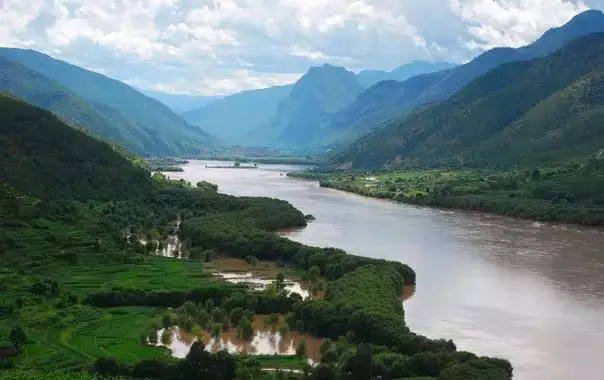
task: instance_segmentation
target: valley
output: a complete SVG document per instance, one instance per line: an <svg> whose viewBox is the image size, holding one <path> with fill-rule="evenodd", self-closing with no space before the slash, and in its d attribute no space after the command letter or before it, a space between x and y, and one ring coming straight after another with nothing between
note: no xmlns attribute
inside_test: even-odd
<svg viewBox="0 0 604 380"><path fill-rule="evenodd" d="M598 378L604 369L598 356L603 350L604 264L604 13L585 4L565 4L567 11L538 22L530 17L496 37L482 33L480 15L463 12L461 4L446 5L463 20L447 47L427 37L399 12L398 18L358 1L346 8L347 20L324 15L316 26L300 9L286 29L252 11L251 18L264 20L243 33L223 28L221 15L229 14L229 24L242 23L247 5L220 2L182 14L177 0L165 21L157 12L168 5L139 3L124 25L109 21L108 14L78 4L53 4L57 18L43 12L4 29L0 37L19 35L0 50L0 380L190 380L482 380ZM326 40L343 30L359 33L357 40L335 39L323 46L307 46L306 34L317 29ZM380 51L387 45L410 51L401 62L397 51ZM91 39L103 49L96 52L78 48ZM359 20L383 23L376 35ZM102 24L86 34L86 17ZM38 27L47 18L55 18L55 28ZM260 36L264 43L253 48L246 43ZM11 4L8 19L24 10ZM297 5L281 1L277 8ZM428 17L437 26L441 16Z"/></svg>

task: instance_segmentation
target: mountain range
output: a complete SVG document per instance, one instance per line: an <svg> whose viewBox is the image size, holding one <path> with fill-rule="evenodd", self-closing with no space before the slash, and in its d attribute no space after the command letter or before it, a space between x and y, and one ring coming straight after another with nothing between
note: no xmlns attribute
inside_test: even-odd
<svg viewBox="0 0 604 380"><path fill-rule="evenodd" d="M241 102L234 104L230 96L213 104L183 115L190 123L207 128L206 123L218 126L209 130L221 130L216 134L227 141L244 144L284 146L300 148L309 147L335 147L344 145L377 128L392 118L408 115L418 108L445 100L475 79L504 63L527 60L545 56L552 53L579 36L604 31L604 15L598 11L591 10L578 15L561 27L551 29L530 45L519 48L494 48L459 66L450 63L417 61L402 66L390 72L375 70L365 70L356 75L343 69L328 65L312 68L293 85L291 93L282 92L278 93L268 89L253 93L248 92L234 95ZM249 104L267 104L260 101L254 102L255 96L274 94L263 111Z"/></svg>
<svg viewBox="0 0 604 380"><path fill-rule="evenodd" d="M604 33L594 33L574 40L549 56L503 64L473 81L446 101L430 106L411 115L394 120L334 155L333 162L359 168L449 166L483 166L542 165L599 155L604 147Z"/></svg>
<svg viewBox="0 0 604 380"><path fill-rule="evenodd" d="M369 86L385 80L403 80L417 74L428 73L455 66L453 63L441 62L414 61L390 71L374 70L365 70L355 74L343 68L327 64L321 66L313 67L294 84L238 93L216 101L206 106L182 114L183 118L190 123L198 126L228 143L247 145L271 145L301 148L312 146L326 145L341 138L351 137L348 130L341 134L340 121L336 114L341 110L345 109Z"/></svg>
<svg viewBox="0 0 604 380"><path fill-rule="evenodd" d="M198 127L189 124L166 106L158 101L142 94L126 84L97 73L54 59L47 55L31 50L0 48L1 67L0 78L0 91L8 92L25 99L35 105L48 109L71 124L114 143L120 143L129 150L142 154L168 155L194 153L212 141L212 137Z"/></svg>
<svg viewBox="0 0 604 380"><path fill-rule="evenodd" d="M414 76L445 70L457 66L457 64L445 62L413 61L412 62L402 65L391 71L377 70L364 70L358 73L357 80L363 87L368 88L380 82L389 80L396 81L403 81Z"/></svg>
<svg viewBox="0 0 604 380"><path fill-rule="evenodd" d="M413 133L440 130L442 122L432 122L430 118L453 117L453 110L442 108L461 101L471 88L477 98L464 103L464 107L481 110L477 99L490 99L491 93L477 91L476 83L497 83L491 76L507 67L524 67L548 56L580 37L604 31L604 13L597 11L588 11L576 16L563 26L549 30L532 44L519 48L494 48L461 65L442 62L414 61L391 71L365 70L356 74L344 68L327 64L311 68L293 84L243 92L220 98L147 92L148 96L121 82L32 50L0 48L0 92L7 92L32 104L50 111L74 128L142 155L194 155L202 152L211 145L219 143L318 150L332 149L337 162L350 162L361 167L418 165L426 159L426 164L452 163L454 154L458 162L470 162L482 154L478 146L469 153L471 143L463 142L458 150L426 145L411 148L410 141L420 141ZM556 93L564 89L553 86L547 96L568 99L567 95ZM528 116L532 108L523 109L521 114L509 113L517 118ZM422 115L422 122L432 123L429 127L416 125L418 115ZM595 76L586 82L589 89L598 83ZM488 111L497 114L500 108L492 104ZM490 128L506 129L508 125L492 124ZM535 106L546 98L540 98L525 106ZM421 153L424 148L434 156L427 160L427 154ZM559 114L560 110L551 109L551 114ZM205 103L204 107L186 110ZM560 120L574 121L559 115ZM446 129L456 126L447 122ZM446 132L455 141L456 135ZM544 79L549 73L539 73ZM563 68L572 74L572 68ZM496 100L507 104L503 98ZM504 164L501 159L494 164Z"/></svg>

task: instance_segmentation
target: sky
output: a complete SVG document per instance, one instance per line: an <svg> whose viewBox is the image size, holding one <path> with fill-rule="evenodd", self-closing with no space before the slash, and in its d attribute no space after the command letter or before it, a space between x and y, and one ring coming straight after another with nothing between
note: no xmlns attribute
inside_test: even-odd
<svg viewBox="0 0 604 380"><path fill-rule="evenodd" d="M328 63L342 66L354 71L365 69L391 69L414 60L465 62L488 48L499 46L520 46L531 42L551 27L561 25L578 13L590 8L604 10L604 0L0 0L0 45L32 49L123 81L140 89L206 96L231 94L239 91L294 82L312 66Z"/></svg>

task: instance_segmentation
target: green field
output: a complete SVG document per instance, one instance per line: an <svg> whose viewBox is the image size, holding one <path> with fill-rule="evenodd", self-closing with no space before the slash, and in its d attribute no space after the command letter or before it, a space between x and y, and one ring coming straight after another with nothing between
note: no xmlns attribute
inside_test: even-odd
<svg viewBox="0 0 604 380"><path fill-rule="evenodd" d="M399 170L390 171L318 173L314 172L290 173L295 177L319 180L321 186L377 198L390 199L407 203L457 209L487 212L535 220L565 222L590 225L604 225L604 168L597 164L575 164L562 167L537 168L531 169L516 169L504 171L481 169L459 169Z"/></svg>

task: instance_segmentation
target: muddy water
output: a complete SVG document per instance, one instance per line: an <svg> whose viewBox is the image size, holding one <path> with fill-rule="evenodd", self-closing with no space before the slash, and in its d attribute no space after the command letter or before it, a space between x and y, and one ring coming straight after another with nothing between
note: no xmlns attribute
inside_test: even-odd
<svg viewBox="0 0 604 380"><path fill-rule="evenodd" d="M459 349L509 358L515 367L515 379L524 380L603 379L604 368L604 234L599 230L575 226L543 224L503 217L457 211L445 211L371 199L319 187L317 183L286 178L284 173L298 168L287 166L261 166L259 170L206 169L202 162L191 162L182 173L168 173L172 178L184 178L193 182L204 180L218 184L220 192L237 195L268 196L287 200L305 213L313 214L316 218L307 228L288 234L291 239L313 245L338 247L358 255L396 260L410 264L417 272L418 284L412 297L405 301L406 319L411 329L426 336L453 338Z"/></svg>
<svg viewBox="0 0 604 380"><path fill-rule="evenodd" d="M183 358L187 355L193 343L198 340L203 341L208 351L215 352L226 350L232 354L269 355L294 355L299 344L303 339L306 344L306 357L313 361L317 361L320 356L319 351L321 339L292 331L288 336L283 336L277 331L272 331L271 327L264 326L264 316L255 316L253 323L255 334L252 340L248 341L239 338L235 327L223 332L218 339L212 337L208 332L204 331L197 335L176 327L168 328L169 334L164 335L164 329L158 331L158 341L157 345L169 348L173 357ZM161 339L167 335L169 339ZM283 323L282 317L280 323Z"/></svg>
<svg viewBox="0 0 604 380"><path fill-rule="evenodd" d="M215 275L225 281L236 284L247 284L252 290L266 290L268 286L275 282L274 280L258 277L249 272L237 273L239 272L216 272ZM309 298L311 294L309 290L305 289L300 283L286 278L284 283L285 287L284 288L288 295L294 293L299 294L304 299Z"/></svg>

